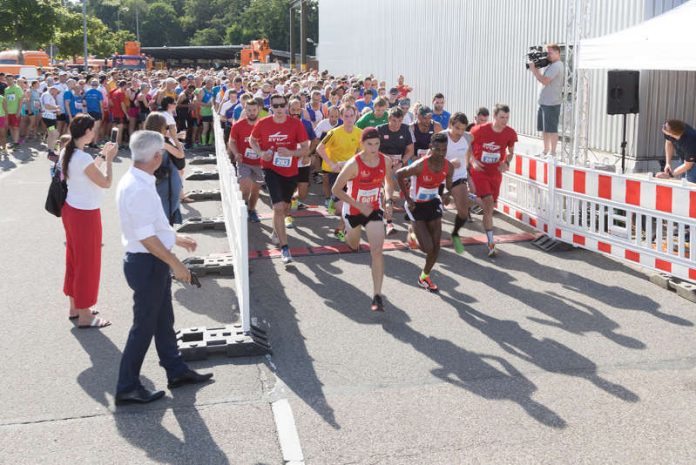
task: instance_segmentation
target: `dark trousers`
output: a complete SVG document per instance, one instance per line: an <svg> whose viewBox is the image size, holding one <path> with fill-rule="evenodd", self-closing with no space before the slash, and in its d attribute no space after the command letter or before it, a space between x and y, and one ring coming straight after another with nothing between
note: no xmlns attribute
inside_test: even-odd
<svg viewBox="0 0 696 465"><path fill-rule="evenodd" d="M155 343L161 366L166 370L169 379L182 374L187 368L178 350L174 328L174 319L171 295L171 279L169 266L165 263L149 253L127 253L124 259L124 271L128 285L134 292L133 321L120 364L117 394L130 391L141 386L139 377L142 363L154 335Z"/></svg>

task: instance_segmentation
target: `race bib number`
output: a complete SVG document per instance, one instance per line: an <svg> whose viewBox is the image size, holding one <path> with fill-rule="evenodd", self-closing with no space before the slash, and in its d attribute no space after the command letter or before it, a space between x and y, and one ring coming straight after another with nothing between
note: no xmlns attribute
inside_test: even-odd
<svg viewBox="0 0 696 465"><path fill-rule="evenodd" d="M380 188L373 188L375 189L367 190L359 189L357 195L357 202L362 203L368 203L373 204L377 202L379 197Z"/></svg>
<svg viewBox="0 0 696 465"><path fill-rule="evenodd" d="M273 161L273 165L278 167L281 168L287 168L291 167L292 163L292 157L290 156L281 156L278 152L274 152Z"/></svg>
<svg viewBox="0 0 696 465"><path fill-rule="evenodd" d="M438 197L438 188L429 188L419 187L415 201L423 202L432 200Z"/></svg>
<svg viewBox="0 0 696 465"><path fill-rule="evenodd" d="M489 152L483 152L481 159L482 162L487 164L491 164L496 163L500 160L500 153L498 152L493 153Z"/></svg>
<svg viewBox="0 0 696 465"><path fill-rule="evenodd" d="M417 152L417 156L420 158L427 156L428 152L428 149L418 149Z"/></svg>
<svg viewBox="0 0 696 465"><path fill-rule="evenodd" d="M250 160L255 160L259 159L259 155L252 149L251 148L247 148L244 154L244 157Z"/></svg>

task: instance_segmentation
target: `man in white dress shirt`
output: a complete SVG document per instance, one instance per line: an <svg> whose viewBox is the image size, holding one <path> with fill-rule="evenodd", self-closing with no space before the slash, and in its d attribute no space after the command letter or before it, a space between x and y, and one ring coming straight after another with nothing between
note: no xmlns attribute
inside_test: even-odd
<svg viewBox="0 0 696 465"><path fill-rule="evenodd" d="M117 200L122 232L122 241L125 247L124 272L129 286L134 291L134 319L121 360L115 400L117 405L127 403L147 403L163 397L165 391L151 391L142 386L139 376L144 357L154 336L156 346L161 366L166 370L170 389L184 385L205 382L211 378L212 374L200 374L188 368L178 350L173 326L174 319L171 295L171 270L178 281L191 283L191 272L170 250L175 244L193 252L197 245L193 238L176 234L169 224L156 190L154 172L160 165L164 148L164 139L159 133L152 131L137 131L132 136L129 144L132 155L133 165L120 181L117 190Z"/></svg>

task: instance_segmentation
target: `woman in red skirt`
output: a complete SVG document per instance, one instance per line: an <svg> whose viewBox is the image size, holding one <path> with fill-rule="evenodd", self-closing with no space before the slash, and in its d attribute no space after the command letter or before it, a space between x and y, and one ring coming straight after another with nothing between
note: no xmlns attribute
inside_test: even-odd
<svg viewBox="0 0 696 465"><path fill-rule="evenodd" d="M94 159L83 149L95 139L94 126L95 120L87 114L78 114L71 122L69 128L71 138L61 155L61 164L63 175L67 181L68 193L62 212L62 219L66 235L66 269L64 283L64 294L70 298L70 319L77 319L78 328L99 328L108 326L112 322L96 316L97 312L91 308L97 303L101 266L101 249L102 231L100 210L105 190L112 185L112 161L117 152L116 144L107 143L102 150L101 156Z"/></svg>

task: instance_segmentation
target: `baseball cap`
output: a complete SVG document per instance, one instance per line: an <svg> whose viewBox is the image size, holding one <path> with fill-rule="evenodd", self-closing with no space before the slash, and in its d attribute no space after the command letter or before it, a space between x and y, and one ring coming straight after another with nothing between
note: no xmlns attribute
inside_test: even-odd
<svg viewBox="0 0 696 465"><path fill-rule="evenodd" d="M366 141L367 139L371 139L375 138L379 139L379 133L377 129L373 127L369 127L362 131L361 141Z"/></svg>
<svg viewBox="0 0 696 465"><path fill-rule="evenodd" d="M389 94L396 95L399 93L398 89L396 87L392 87L389 91Z"/></svg>
<svg viewBox="0 0 696 465"><path fill-rule="evenodd" d="M399 101L399 106L404 107L409 107L411 103L410 99L408 98L404 98Z"/></svg>
<svg viewBox="0 0 696 465"><path fill-rule="evenodd" d="M195 78L193 74L189 74L186 76L187 80L194 80Z"/></svg>
<svg viewBox="0 0 696 465"><path fill-rule="evenodd" d="M55 86L51 86L50 89L55 90L60 92L61 90L62 92L62 87L57 85L53 85Z"/></svg>
<svg viewBox="0 0 696 465"><path fill-rule="evenodd" d="M432 110L427 106L423 106L419 109L418 114L421 116L427 116L432 114Z"/></svg>
<svg viewBox="0 0 696 465"><path fill-rule="evenodd" d="M90 85L93 87L98 87L99 84L98 80L94 79L93 79L90 81Z"/></svg>

